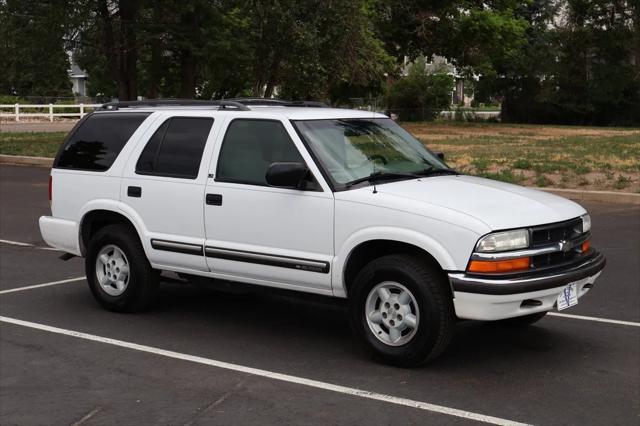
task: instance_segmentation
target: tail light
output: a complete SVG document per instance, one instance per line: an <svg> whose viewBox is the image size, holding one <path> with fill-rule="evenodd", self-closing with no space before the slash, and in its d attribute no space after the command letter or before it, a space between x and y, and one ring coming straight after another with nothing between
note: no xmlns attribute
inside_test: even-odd
<svg viewBox="0 0 640 426"><path fill-rule="evenodd" d="M48 194L48 198L50 206L51 206L52 200L52 176L49 176Z"/></svg>

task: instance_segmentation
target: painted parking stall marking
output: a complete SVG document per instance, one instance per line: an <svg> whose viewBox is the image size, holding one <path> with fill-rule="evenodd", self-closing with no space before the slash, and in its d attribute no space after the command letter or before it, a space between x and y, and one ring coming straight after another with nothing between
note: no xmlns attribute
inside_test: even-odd
<svg viewBox="0 0 640 426"><path fill-rule="evenodd" d="M69 283L75 282L82 281L87 278L85 276L72 278L56 281L39 284L9 289L0 291L0 294L5 294L35 289L52 286Z"/></svg>
<svg viewBox="0 0 640 426"><path fill-rule="evenodd" d="M33 247L33 244L26 243L13 241L9 240L0 239L0 243L6 244L19 246L26 247Z"/></svg>
<svg viewBox="0 0 640 426"><path fill-rule="evenodd" d="M13 245L15 246L33 248L41 250L58 251L63 251L56 248L50 247L37 246L33 244L15 241L0 239L0 243L9 245Z"/></svg>
<svg viewBox="0 0 640 426"><path fill-rule="evenodd" d="M554 312L549 312L548 315L558 317L589 321L621 325L629 326L640 327L640 323L636 322L618 320L602 318L586 316L578 315L574 315L562 313Z"/></svg>
<svg viewBox="0 0 640 426"><path fill-rule="evenodd" d="M86 333L46 325L3 316L0 316L0 322L82 339L166 357L262 377L301 385L367 399L375 400L422 410L480 422L497 425L527 425L527 424L507 419L476 413L454 408L368 391L319 381L230 363L182 353Z"/></svg>

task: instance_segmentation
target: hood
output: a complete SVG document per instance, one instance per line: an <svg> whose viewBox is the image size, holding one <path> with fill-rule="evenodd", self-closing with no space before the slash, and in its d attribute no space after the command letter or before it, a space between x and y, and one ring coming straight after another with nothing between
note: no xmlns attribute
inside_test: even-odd
<svg viewBox="0 0 640 426"><path fill-rule="evenodd" d="M539 225L563 221L577 217L585 213L584 209L578 204L566 199L549 193L520 186L477 177L460 175L456 176L437 176L377 185L378 192L390 198L400 198L424 203L424 208L429 210L429 205L441 207L471 216L484 223L492 230L499 230ZM426 211L416 213L427 213Z"/></svg>

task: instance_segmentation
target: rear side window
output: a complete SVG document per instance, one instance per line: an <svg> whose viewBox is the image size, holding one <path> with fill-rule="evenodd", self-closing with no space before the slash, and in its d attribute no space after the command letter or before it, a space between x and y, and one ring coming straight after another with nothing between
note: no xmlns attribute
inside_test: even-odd
<svg viewBox="0 0 640 426"><path fill-rule="evenodd" d="M53 168L62 168L105 172L110 168L124 146L135 131L151 113L109 113L90 114L69 137L56 158Z"/></svg>
<svg viewBox="0 0 640 426"><path fill-rule="evenodd" d="M148 141L138 160L136 167L136 173L141 174L193 179L197 177L205 145L213 123L213 119L204 117L173 117L163 123Z"/></svg>

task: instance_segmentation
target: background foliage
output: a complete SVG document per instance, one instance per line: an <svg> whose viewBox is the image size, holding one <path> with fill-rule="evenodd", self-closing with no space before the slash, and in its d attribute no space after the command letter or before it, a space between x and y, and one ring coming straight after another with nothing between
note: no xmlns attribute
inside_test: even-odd
<svg viewBox="0 0 640 426"><path fill-rule="evenodd" d="M207 0L0 0L0 95L33 96L70 95L67 52L72 52L78 64L89 73L89 95L133 99L139 96L158 97L216 98L242 96L277 96L285 98L322 100L337 104L347 103L350 98L385 98L390 108L446 108L441 96L456 77L472 83L477 102L502 103L502 121L575 124L630 125L640 123L640 1L631 0ZM434 55L445 56L456 68L456 75L428 74L414 66L409 71L403 64Z"/></svg>
<svg viewBox="0 0 640 426"><path fill-rule="evenodd" d="M409 68L406 76L396 82L389 88L386 102L389 111L396 115L401 121L421 121L434 119L440 111L448 108L454 84L453 76L440 72L431 73L427 71L424 62L424 58L419 58Z"/></svg>

